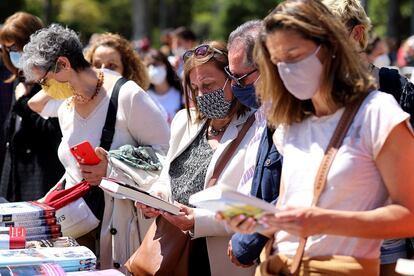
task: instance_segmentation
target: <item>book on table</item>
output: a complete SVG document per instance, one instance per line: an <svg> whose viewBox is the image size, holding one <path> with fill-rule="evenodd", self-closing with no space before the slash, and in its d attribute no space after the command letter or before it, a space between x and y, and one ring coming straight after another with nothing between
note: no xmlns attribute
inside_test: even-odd
<svg viewBox="0 0 414 276"><path fill-rule="evenodd" d="M79 246L78 242L73 238L71 237L57 237L59 238L49 239L42 239L31 241L27 241L26 244L25 248L31 248L52 247L70 247Z"/></svg>
<svg viewBox="0 0 414 276"><path fill-rule="evenodd" d="M60 265L51 263L49 264L24 265L16 265L0 266L0 275L3 276L62 276L66 275L64 269Z"/></svg>
<svg viewBox="0 0 414 276"><path fill-rule="evenodd" d="M22 249L0 250L0 266L11 265L30 265L48 263L56 263L63 267L66 272L72 271L87 270L95 269L96 265L96 257L91 250L83 246L77 246L75 247L50 247L36 248Z"/></svg>
<svg viewBox="0 0 414 276"><path fill-rule="evenodd" d="M50 218L31 219L27 220L15 221L10 221L0 222L0 227L7 227L5 226L12 227L25 227L29 228L30 227L49 226L56 225L57 221L55 217L48 217Z"/></svg>
<svg viewBox="0 0 414 276"><path fill-rule="evenodd" d="M100 185L101 188L113 196L117 198L127 198L133 200L151 207L165 211L175 215L179 214L180 210L180 207L154 196L143 190L135 186L120 182L116 180L109 178L102 178Z"/></svg>
<svg viewBox="0 0 414 276"><path fill-rule="evenodd" d="M32 220L46 218L50 218L55 216L55 209L45 204L37 202L29 201L27 202L0 203L0 222L21 221Z"/></svg>
<svg viewBox="0 0 414 276"><path fill-rule="evenodd" d="M190 196L189 203L197 207L209 210L213 212L220 212L226 218L230 218L237 215L244 215L250 217L259 218L265 214L278 212L276 206L258 198L248 195L243 194L227 186L213 186Z"/></svg>
<svg viewBox="0 0 414 276"><path fill-rule="evenodd" d="M26 242L26 229L23 227L0 227L0 249L21 249L25 248Z"/></svg>

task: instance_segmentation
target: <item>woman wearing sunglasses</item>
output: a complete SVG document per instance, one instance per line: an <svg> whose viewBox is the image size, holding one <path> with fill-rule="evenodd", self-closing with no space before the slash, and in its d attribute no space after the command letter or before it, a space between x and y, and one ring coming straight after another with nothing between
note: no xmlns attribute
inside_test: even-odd
<svg viewBox="0 0 414 276"><path fill-rule="evenodd" d="M161 215L171 223L192 236L195 244L190 255L189 275L252 275L252 270L239 268L233 265L226 256L227 246L231 233L223 223L215 220L214 213L198 208L189 207L188 200L191 195L206 188L217 162L237 135L252 113L248 108L240 104L232 94L230 82L224 69L228 64L226 45L218 42L209 42L184 53L184 88L187 109L178 112L171 124L171 132L170 149L167 155L167 159L159 180L152 188L153 192L166 199L180 203L182 214L176 216L161 212L143 205L138 205L148 217L153 217ZM244 170L245 148L254 135L254 124L248 131L230 160L220 175L216 185L229 185L236 189Z"/></svg>

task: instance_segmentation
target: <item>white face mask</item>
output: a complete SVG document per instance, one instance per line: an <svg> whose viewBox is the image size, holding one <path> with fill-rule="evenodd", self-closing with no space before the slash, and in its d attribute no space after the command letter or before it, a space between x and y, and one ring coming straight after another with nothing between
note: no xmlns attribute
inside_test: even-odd
<svg viewBox="0 0 414 276"><path fill-rule="evenodd" d="M323 67L320 61L316 55L319 51L321 46L319 46L314 53L303 59L295 63L278 62L277 65L280 77L282 80L286 88L292 95L301 100L306 100L311 98L315 95L319 88L322 71Z"/></svg>
<svg viewBox="0 0 414 276"><path fill-rule="evenodd" d="M380 68L389 66L391 65L391 61L388 55L389 54L384 54L375 58L375 61L374 59L373 63L375 66Z"/></svg>
<svg viewBox="0 0 414 276"><path fill-rule="evenodd" d="M13 64L13 66L19 69L21 69L21 59L22 53L14 51L10 51L9 54L10 59L12 64Z"/></svg>
<svg viewBox="0 0 414 276"><path fill-rule="evenodd" d="M165 81L167 75L167 71L165 67L166 66L160 65L162 66L155 66L151 65L148 67L148 71L151 83L154 85L158 85Z"/></svg>
<svg viewBox="0 0 414 276"><path fill-rule="evenodd" d="M179 48L172 49L172 52L174 56L179 57L181 58L186 51L186 49L182 47L177 47Z"/></svg>

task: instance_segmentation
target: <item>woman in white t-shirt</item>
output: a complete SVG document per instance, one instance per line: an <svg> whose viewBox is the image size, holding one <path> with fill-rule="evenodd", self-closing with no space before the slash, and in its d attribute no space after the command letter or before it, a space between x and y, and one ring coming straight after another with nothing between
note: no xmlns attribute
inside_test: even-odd
<svg viewBox="0 0 414 276"><path fill-rule="evenodd" d="M306 275L313 273L327 275L378 275L381 239L411 236L414 232L414 172L411 167L414 162L414 141L412 131L408 123L409 115L402 111L392 96L373 90L373 81L351 44L343 25L320 1L293 1L282 2L264 20L264 26L256 46L255 55L261 74L256 87L260 97L267 107L269 123L278 127L273 140L283 156L282 182L278 206L281 211L263 218L260 222L269 227L262 233L270 237L274 235L273 256L259 266L262 275L284 273L292 267L292 261L299 244L299 237L308 237L300 273ZM363 102L350 127L329 171L326 185L316 207L311 207L314 190L314 181L326 148L346 106L369 93ZM243 226L244 230L252 230L256 223L249 219Z"/></svg>
<svg viewBox="0 0 414 276"><path fill-rule="evenodd" d="M149 95L160 104L168 115L168 121L170 124L178 110L183 109L183 102L181 82L168 60L159 50L152 49L143 57L148 69L151 85L148 91Z"/></svg>

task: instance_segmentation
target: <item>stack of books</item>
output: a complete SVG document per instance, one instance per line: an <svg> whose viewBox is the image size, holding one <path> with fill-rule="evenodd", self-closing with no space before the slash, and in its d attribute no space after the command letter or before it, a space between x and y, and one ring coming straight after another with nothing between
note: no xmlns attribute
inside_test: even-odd
<svg viewBox="0 0 414 276"><path fill-rule="evenodd" d="M5 266L35 265L54 263L62 267L65 272L69 272L93 270L96 268L96 257L91 250L83 246L76 246L74 247L46 247L22 249L4 250L0 250L0 267Z"/></svg>
<svg viewBox="0 0 414 276"><path fill-rule="evenodd" d="M55 215L55 209L42 203L34 202L16 202L12 203L0 203L0 227L13 227L18 228L24 227L26 231L25 238L26 236L26 241L57 238L62 236L60 225L57 222ZM7 232L7 229L1 228L0 231Z"/></svg>
<svg viewBox="0 0 414 276"><path fill-rule="evenodd" d="M36 265L16 265L0 266L0 276L17 276L21 275L28 276L62 276L66 275L65 272L61 266L57 264L40 264Z"/></svg>

